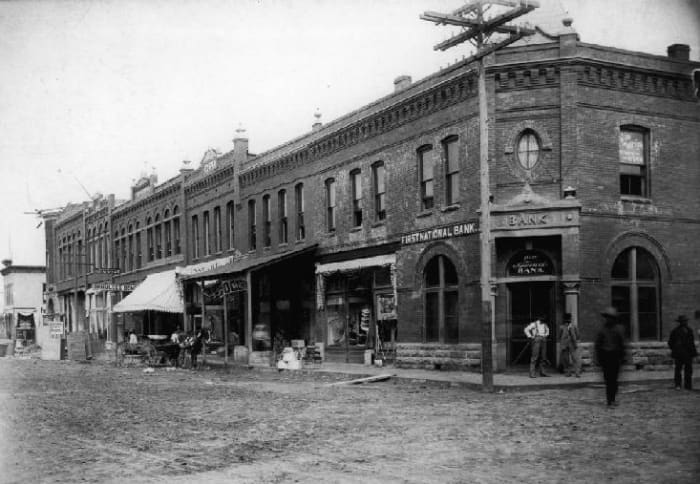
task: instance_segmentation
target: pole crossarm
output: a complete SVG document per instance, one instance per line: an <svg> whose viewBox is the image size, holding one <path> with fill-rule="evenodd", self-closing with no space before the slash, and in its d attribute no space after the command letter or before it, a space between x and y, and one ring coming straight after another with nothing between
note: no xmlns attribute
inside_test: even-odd
<svg viewBox="0 0 700 484"><path fill-rule="evenodd" d="M453 25L468 29L434 46L434 50L444 50L477 37L482 34L489 35L495 32L502 33L533 35L536 29L528 27L505 25L509 21L528 13L538 7L537 2L525 1L517 2L493 0L484 0L472 3L450 14L428 11L420 15L420 19L433 22L437 25ZM515 7L510 10L487 20L481 19L481 14L476 18L469 18L462 15L469 13L480 12L482 7L487 4L494 4Z"/></svg>

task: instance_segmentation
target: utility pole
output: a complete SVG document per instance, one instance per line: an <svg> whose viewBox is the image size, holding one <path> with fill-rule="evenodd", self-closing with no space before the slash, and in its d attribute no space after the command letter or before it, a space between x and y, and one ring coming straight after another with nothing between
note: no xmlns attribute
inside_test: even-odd
<svg viewBox="0 0 700 484"><path fill-rule="evenodd" d="M420 16L421 19L433 22L437 25L449 25L461 27L461 32L434 46L434 50L444 51L451 47L470 41L476 48L476 52L465 61L465 63L476 62L478 74L479 119L480 129L480 243L481 265L480 269L482 340L482 387L484 391L493 391L493 349L495 342L495 325L492 317L491 296L491 248L490 207L491 199L489 175L489 126L484 57L524 37L536 33L533 28L508 25L510 21L539 7L538 2L531 0L471 0L461 7L450 13L426 12ZM501 7L501 12L487 18L486 14L491 10Z"/></svg>

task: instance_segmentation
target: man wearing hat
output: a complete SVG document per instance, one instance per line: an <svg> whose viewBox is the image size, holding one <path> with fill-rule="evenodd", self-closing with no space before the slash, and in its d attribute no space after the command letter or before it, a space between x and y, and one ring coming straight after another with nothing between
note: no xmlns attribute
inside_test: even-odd
<svg viewBox="0 0 700 484"><path fill-rule="evenodd" d="M598 364L602 367L606 390L607 406L617 406L616 397L618 386L618 381L619 371L624 359L624 337L621 329L618 324L618 311L613 307L608 307L600 313L604 319L604 325L598 333L596 337L594 345L595 353Z"/></svg>
<svg viewBox="0 0 700 484"><path fill-rule="evenodd" d="M545 315L540 315L524 329L524 334L530 339L531 343L530 378L536 378L536 369L539 368L539 375L545 377L549 376L544 371L543 367L547 360L546 353L546 340L549 335L549 328L544 321Z"/></svg>
<svg viewBox="0 0 700 484"><path fill-rule="evenodd" d="M681 372L683 372L684 388L688 390L692 390L692 366L693 358L698 354L695 345L693 331L688 325L688 317L684 315L680 315L676 320L679 324L675 329L671 331L668 343L671 350L671 355L675 362L674 381L676 390L681 390Z"/></svg>

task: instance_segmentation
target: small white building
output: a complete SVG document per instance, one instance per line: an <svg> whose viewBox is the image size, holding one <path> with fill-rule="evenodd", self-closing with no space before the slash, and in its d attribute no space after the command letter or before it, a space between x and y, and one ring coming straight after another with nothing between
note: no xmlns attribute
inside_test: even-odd
<svg viewBox="0 0 700 484"><path fill-rule="evenodd" d="M17 339L25 344L36 343L41 346L43 339L48 332L42 331L42 318L43 292L46 279L46 266L12 265L12 261L7 259L2 261L3 267L0 272L3 278L4 298L4 306L0 326L0 338Z"/></svg>

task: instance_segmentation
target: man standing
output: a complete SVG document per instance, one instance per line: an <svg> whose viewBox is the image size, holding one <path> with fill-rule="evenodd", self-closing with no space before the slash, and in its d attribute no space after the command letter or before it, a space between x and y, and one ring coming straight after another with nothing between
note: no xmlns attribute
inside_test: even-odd
<svg viewBox="0 0 700 484"><path fill-rule="evenodd" d="M570 377L572 373L572 369L576 377L580 377L581 365L579 347L578 349L579 337L578 328L573 323L571 313L565 313L560 340L561 355L562 365L566 376Z"/></svg>
<svg viewBox="0 0 700 484"><path fill-rule="evenodd" d="M538 367L540 376L547 377L548 375L544 373L543 366L546 361L546 339L549 335L549 327L542 321L546 318L543 316L538 316L536 320L530 323L524 330L525 335L530 339L531 345L530 376L532 378L537 377L535 372Z"/></svg>
<svg viewBox="0 0 700 484"><path fill-rule="evenodd" d="M608 406L617 406L616 397L618 386L618 381L619 371L624 359L624 337L621 329L618 324L618 311L613 307L607 307L601 314L604 319L604 323L603 327L597 334L594 345L596 358L598 363L602 368L605 382L607 403Z"/></svg>
<svg viewBox="0 0 700 484"><path fill-rule="evenodd" d="M681 390L681 372L683 371L684 388L688 390L692 390L692 368L693 358L698 354L695 345L693 331L688 325L688 317L684 315L680 315L676 320L679 324L675 329L671 331L668 343L671 350L671 355L675 362L674 381L676 390Z"/></svg>

